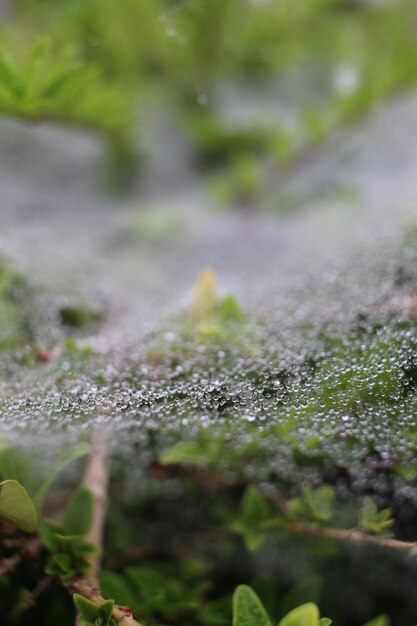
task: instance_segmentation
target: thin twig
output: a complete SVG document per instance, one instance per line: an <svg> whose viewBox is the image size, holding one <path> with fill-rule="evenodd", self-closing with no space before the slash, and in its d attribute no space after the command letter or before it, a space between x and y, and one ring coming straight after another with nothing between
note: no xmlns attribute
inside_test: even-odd
<svg viewBox="0 0 417 626"><path fill-rule="evenodd" d="M5 557L0 560L0 577L10 573L14 572L17 568L21 561L21 557L20 553L16 553L9 557Z"/></svg>
<svg viewBox="0 0 417 626"><path fill-rule="evenodd" d="M91 441L92 449L83 479L82 484L91 491L93 498L93 514L91 527L87 537L88 541L102 548L103 540L103 532L108 500L109 469L108 464L108 448L107 439L103 431L95 427L92 432ZM100 566L100 555L91 555L91 568L81 577L71 584L70 589L71 593L77 593L97 604L102 604L105 600L101 594L99 582ZM142 626L134 619L131 608L115 605L112 616L116 623L126 626ZM76 624L83 624L78 616Z"/></svg>
<svg viewBox="0 0 417 626"><path fill-rule="evenodd" d="M78 593L96 604L100 604L105 601L105 600L101 594L99 588L92 585L86 579L81 579L71 584L71 591L74 593ZM115 605L113 609L112 615L117 624L121 624L124 626L142 626L134 619L131 608Z"/></svg>
<svg viewBox="0 0 417 626"><path fill-rule="evenodd" d="M366 543L397 550L408 551L416 550L417 546L417 542L407 542L390 537L371 535L358 528L346 529L327 527L316 527L306 522L296 522L290 529L293 533L325 537L340 541L346 541L356 543Z"/></svg>
<svg viewBox="0 0 417 626"><path fill-rule="evenodd" d="M29 596L26 601L27 607L31 607L35 606L38 599L51 583L53 579L51 576L44 576L40 580L32 591L31 591Z"/></svg>
<svg viewBox="0 0 417 626"><path fill-rule="evenodd" d="M7 548L16 548L18 549L14 554L9 557L4 557L0 559L0 576L2 576L14 572L23 560L28 559L37 559L42 549L41 541L38 535L19 538L8 538L4 540L3 545Z"/></svg>
<svg viewBox="0 0 417 626"><path fill-rule="evenodd" d="M305 520L289 523L288 530L295 534L300 534L324 537L339 541L345 541L353 543L366 543L398 550L414 552L417 548L417 542L408 542L390 537L371 535L358 528L347 529L316 526ZM288 514L288 502L276 488L269 486L262 491L266 497L272 502L281 513Z"/></svg>
<svg viewBox="0 0 417 626"><path fill-rule="evenodd" d="M103 533L108 501L108 489L109 479L107 438L102 430L94 427L91 437L91 453L83 476L82 485L90 490L94 501L92 520L90 530L85 540L96 545L101 548L103 543ZM91 567L85 574L85 578L94 586L98 587L101 559L99 552L91 557Z"/></svg>

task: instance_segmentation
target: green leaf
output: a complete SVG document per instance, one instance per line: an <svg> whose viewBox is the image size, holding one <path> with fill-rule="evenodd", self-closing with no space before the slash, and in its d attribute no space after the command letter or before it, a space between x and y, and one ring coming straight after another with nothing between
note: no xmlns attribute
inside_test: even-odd
<svg viewBox="0 0 417 626"><path fill-rule="evenodd" d="M14 461L11 450L9 441L5 438L1 437L0 440L0 473L2 477L11 479L18 480L18 477Z"/></svg>
<svg viewBox="0 0 417 626"><path fill-rule="evenodd" d="M82 619L87 625L94 624L95 620L99 617L99 605L91 601L80 595L75 593L73 597L74 602L76 609L80 615Z"/></svg>
<svg viewBox="0 0 417 626"><path fill-rule="evenodd" d="M250 485L246 490L243 498L241 507L242 515L248 524L255 524L270 518L271 514L271 507L266 499L254 485Z"/></svg>
<svg viewBox="0 0 417 626"><path fill-rule="evenodd" d="M57 553L52 556L52 559L62 572L66 573L70 571L72 563L72 561L70 555L65 553Z"/></svg>
<svg viewBox="0 0 417 626"><path fill-rule="evenodd" d="M332 621L331 619L327 618L321 618L319 622L319 626L331 626L333 622Z"/></svg>
<svg viewBox="0 0 417 626"><path fill-rule="evenodd" d="M114 605L114 600L107 600L101 604L99 608L99 614L102 621L103 626L107 626L109 625L112 618L112 613Z"/></svg>
<svg viewBox="0 0 417 626"><path fill-rule="evenodd" d="M231 529L242 536L248 550L255 550L264 542L266 528L264 523L272 517L271 508L268 502L260 492L254 485L250 485L246 490L242 500L240 516L229 525Z"/></svg>
<svg viewBox="0 0 417 626"><path fill-rule="evenodd" d="M74 492L66 507L62 526L65 534L70 535L86 535L91 527L93 508L93 497L90 490L84 487L81 487Z"/></svg>
<svg viewBox="0 0 417 626"><path fill-rule="evenodd" d="M303 485L302 492L300 497L289 502L289 509L291 514L297 518L301 517L316 522L328 522L332 516L332 508L334 497L334 489L329 485L324 485L316 490L310 485Z"/></svg>
<svg viewBox="0 0 417 626"><path fill-rule="evenodd" d="M230 626L231 617L231 597L228 595L221 598L205 602L198 610L198 617L204 624L208 624L211 626Z"/></svg>
<svg viewBox="0 0 417 626"><path fill-rule="evenodd" d="M165 599L167 591L167 581L164 575L155 569L145 566L133 566L126 569L126 576L132 581L134 585L140 592L146 601L159 602Z"/></svg>
<svg viewBox="0 0 417 626"><path fill-rule="evenodd" d="M320 617L318 607L313 603L308 603L298 607L285 616L279 623L278 626L319 626Z"/></svg>
<svg viewBox="0 0 417 626"><path fill-rule="evenodd" d="M99 552L100 548L96 545L85 541L84 535L68 535L62 534L63 530L61 526L55 522L49 520L40 524L40 533L44 546L51 552L46 571L49 573L59 575L66 586L70 584L74 578L91 567L91 555Z"/></svg>
<svg viewBox="0 0 417 626"><path fill-rule="evenodd" d="M129 581L124 576L119 573L107 570L102 570L100 576L100 588L104 597L111 597L115 598L115 602L120 605L131 606L135 604L135 598L133 593L129 586Z"/></svg>
<svg viewBox="0 0 417 626"><path fill-rule="evenodd" d="M59 548L59 543L57 537L57 532L60 526L55 522L51 520L46 521L42 519L39 526L39 532L43 545L51 552L56 552Z"/></svg>
<svg viewBox="0 0 417 626"><path fill-rule="evenodd" d="M364 626L389 626L390 622L389 618L388 617L384 615L380 615L363 625Z"/></svg>
<svg viewBox="0 0 417 626"><path fill-rule="evenodd" d="M73 599L77 610L86 626L110 626L112 619L112 613L114 605L114 600L107 600L100 604L95 603L78 594L74 594Z"/></svg>
<svg viewBox="0 0 417 626"><path fill-rule="evenodd" d="M244 585L240 585L236 589L233 595L233 626L272 626L270 619L262 603L256 593L248 586Z"/></svg>
<svg viewBox="0 0 417 626"><path fill-rule="evenodd" d="M163 452L160 458L160 464L183 463L191 463L195 464L204 462L205 460L202 456L202 450L200 444L197 442L190 441L186 442L180 442Z"/></svg>
<svg viewBox="0 0 417 626"><path fill-rule="evenodd" d="M231 323L238 324L242 324L245 320L245 316L237 300L232 295L228 295L221 301L218 307L218 317L221 324L227 324Z"/></svg>
<svg viewBox="0 0 417 626"><path fill-rule="evenodd" d="M293 586L291 588L282 599L279 605L280 613L281 616L285 615L302 604L309 603L318 603L319 601L322 584L322 579L318 576L310 576L302 579Z"/></svg>
<svg viewBox="0 0 417 626"><path fill-rule="evenodd" d="M71 462L77 459L87 455L91 452L91 446L85 442L81 442L68 450L58 459L56 465L50 470L46 479L38 489L34 497L34 501L39 508L41 507L42 501L47 491L65 466Z"/></svg>
<svg viewBox="0 0 417 626"><path fill-rule="evenodd" d="M359 515L359 524L361 528L367 532L378 535L387 534L387 530L393 525L394 521L392 518L392 513L390 509L384 509L379 512L372 498L366 497L362 508Z"/></svg>
<svg viewBox="0 0 417 626"><path fill-rule="evenodd" d="M6 480L0 484L0 518L10 525L21 529L27 532L34 532L38 525L38 516L36 508L32 500L22 485L18 482L14 480Z"/></svg>

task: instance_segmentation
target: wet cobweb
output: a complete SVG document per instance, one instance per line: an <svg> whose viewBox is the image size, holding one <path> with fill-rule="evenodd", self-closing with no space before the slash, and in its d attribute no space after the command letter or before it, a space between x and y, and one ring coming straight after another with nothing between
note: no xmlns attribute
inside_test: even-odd
<svg viewBox="0 0 417 626"><path fill-rule="evenodd" d="M34 352L23 347L1 355L0 420L2 433L22 445L41 446L88 436L94 422L108 430L116 454L121 450L137 473L142 472L167 449L179 442L196 442L202 464L213 465L247 479L278 480L292 486L304 481L335 481L340 492L374 493L381 499L416 498L413 481L417 370L415 321L417 309L417 241L410 180L414 152L405 154L409 162L390 185L385 177L391 155L380 155L378 117L366 135L352 135L350 143L332 147L332 158L325 154L298 176L302 190L323 186L323 171L340 176L360 189L360 207L328 200L317 206L302 206L292 216L246 212L215 213L194 187L177 199L159 199L155 211L182 208L183 230L162 241L139 239L128 229L137 208L132 199L113 205L81 187L59 194L60 185L50 193L46 225L37 214L28 217L28 197L9 193L9 202L17 204L5 222L1 245L36 288L36 301L32 307ZM204 337L187 327L187 303L192 284L206 264L215 267L221 292L235 294L247 319L224 336ZM84 330L62 328L62 310L73 302L74 293L103 315ZM401 136L392 138L392 158L397 161ZM40 213L43 190L31 189ZM21 226L20 239L12 236L18 222ZM53 264L44 250L54 250ZM404 198L397 194L402 182Z"/></svg>
<svg viewBox="0 0 417 626"><path fill-rule="evenodd" d="M330 270L313 272L281 296L270 289L270 303L263 302L246 309L246 324L235 327L227 337L203 338L188 329L187 312L179 312L162 322L137 345L132 337L104 351L88 350L88 338L65 344L57 358L35 366L19 366L17 354L2 361L6 374L2 387L1 432L39 446L54 435L57 441L79 435L87 437L93 423L101 424L110 434L116 452L122 450L124 460L132 458L136 472L142 472L168 448L180 441L195 441L200 448L199 462L248 479L275 480L294 486L306 480L335 482L342 497L350 492L375 494L382 503L395 497L416 500L417 494L406 481L415 462L415 410L417 402L417 365L413 294L416 259L408 247L393 255L393 244L389 265L380 262L375 249L360 258L346 257ZM357 276L366 261L368 284L359 284ZM385 241L379 251L381 256L388 248Z"/></svg>

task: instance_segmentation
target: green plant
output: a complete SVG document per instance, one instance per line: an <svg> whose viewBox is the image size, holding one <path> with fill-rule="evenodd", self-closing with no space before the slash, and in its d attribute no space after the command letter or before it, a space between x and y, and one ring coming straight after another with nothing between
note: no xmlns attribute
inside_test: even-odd
<svg viewBox="0 0 417 626"><path fill-rule="evenodd" d="M222 204L243 204L252 203L261 196L263 188L264 178L261 164L256 156L244 153L238 153L232 160L231 164L226 171L213 177L212 184L212 190L215 199Z"/></svg>
<svg viewBox="0 0 417 626"><path fill-rule="evenodd" d="M29 313L30 308L29 303L31 298L30 290L23 277L4 261L0 259L0 351L17 347L25 341L31 338L31 317Z"/></svg>
<svg viewBox="0 0 417 626"><path fill-rule="evenodd" d="M241 535L248 550L253 550L261 546L265 539L266 532L268 528L268 522L272 517L272 512L270 503L264 498L256 487L251 484L246 490L242 499L240 513L232 522L230 525L231 530Z"/></svg>
<svg viewBox="0 0 417 626"><path fill-rule="evenodd" d="M116 626L116 622L112 617L114 602L113 600L107 600L100 604L97 604L89 600L78 594L74 594L74 603L85 625L86 626Z"/></svg>
<svg viewBox="0 0 417 626"><path fill-rule="evenodd" d="M38 525L38 515L34 504L24 487L17 480L6 480L0 483L0 519L10 525L21 529L27 532L34 532Z"/></svg>
<svg viewBox="0 0 417 626"><path fill-rule="evenodd" d="M233 598L233 626L272 626L272 623L259 598L251 588L245 585L240 585L235 591ZM312 603L308 603L294 609L279 622L278 626L328 626L333 622L327 618L320 618L319 611L316 605Z"/></svg>
<svg viewBox="0 0 417 626"><path fill-rule="evenodd" d="M53 520L44 520L40 528L40 534L44 545L50 553L49 559L45 571L49 574L59 576L66 585L70 584L75 578L79 577L91 567L90 560L91 555L96 553L97 547L88 542L85 538L91 526L93 502L91 492L84 488L80 488L70 499L64 512L64 517L61 524Z"/></svg>
<svg viewBox="0 0 417 626"><path fill-rule="evenodd" d="M367 532L377 535L385 535L390 534L388 529L394 524L394 520L392 518L392 511L389 509L378 510L372 499L368 497L369 498L365 498L364 503L359 515L359 526Z"/></svg>
<svg viewBox="0 0 417 626"><path fill-rule="evenodd" d="M332 518L332 507L334 499L334 491L332 487L328 485L324 485L318 489L314 489L309 485L303 485L301 496L289 502L289 512L296 517L301 517L310 521L322 523L327 522Z"/></svg>
<svg viewBox="0 0 417 626"><path fill-rule="evenodd" d="M107 138L114 150L131 152L126 133L130 123L129 110L120 94L100 77L100 73L94 66L83 63L79 57L69 50L58 48L50 37L44 37L37 40L28 54L14 57L6 49L0 50L0 113L34 121L54 121L85 126L100 132Z"/></svg>
<svg viewBox="0 0 417 626"><path fill-rule="evenodd" d="M254 591L248 585L241 585L234 591L233 602L233 626L272 626L272 623L261 601ZM280 620L278 626L329 626L333 623L331 619L323 617L321 619L318 607L313 603L307 603L297 607L288 613L285 617ZM363 626L389 626L389 622L385 616L380 616Z"/></svg>
<svg viewBox="0 0 417 626"><path fill-rule="evenodd" d="M73 492L62 514L62 522L43 518L39 527L40 543L33 537L28 539L32 552L26 546L18 558L24 559L26 552L38 560L37 570L49 577L58 578L73 596L76 609L86 626L114 626L119 623L137 624L132 615L133 609L146 620L153 620L160 615L166 623L176 624L187 618L203 620L196 623L224 626L229 624L230 599L228 595L206 601L213 588L209 564L197 559L183 557L174 562L155 560L127 566L118 572L104 570L101 577L102 596L91 568L96 567L99 546L89 541L92 519L97 516L101 504L89 488L83 486ZM299 499L287 501L273 491L267 498L253 484L246 489L238 512L232 518L230 510L220 508L221 515L229 522L221 530L243 537L247 550L261 550L266 538L285 538L286 533L321 536L344 541L351 541L352 531L329 527L330 505L334 496L328 489L305 487ZM278 626L326 626L332 623L328 618L320 618L316 604L308 599L318 597L319 589L316 580L301 582L279 601L278 608L272 603L272 615L282 615ZM38 525L36 509L26 490L16 480L7 480L0 484L0 519L33 535ZM272 622L263 604L253 589L246 585L239 585L233 595L233 626L271 626ZM263 596L268 596L268 579L253 581ZM368 502L366 519L385 523L371 507ZM389 538L363 534L360 540L385 543ZM380 616L367 625L388 626L387 618ZM327 511L325 517L316 513L322 504ZM400 549L408 547L404 542Z"/></svg>

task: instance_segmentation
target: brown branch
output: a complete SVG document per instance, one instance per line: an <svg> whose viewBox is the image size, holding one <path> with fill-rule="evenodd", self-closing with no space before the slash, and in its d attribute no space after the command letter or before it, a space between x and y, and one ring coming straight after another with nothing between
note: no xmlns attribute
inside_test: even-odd
<svg viewBox="0 0 417 626"><path fill-rule="evenodd" d="M75 582L71 586L71 590L73 593L77 593L97 604L102 604L105 600L101 594L99 588L92 585L84 577ZM142 626L134 618L130 607L125 607L115 604L112 615L117 624L121 624L124 626Z"/></svg>
<svg viewBox="0 0 417 626"><path fill-rule="evenodd" d="M365 543L387 548L405 551L413 551L417 550L417 542L408 542L393 538L383 536L371 535L358 528L347 529L316 526L305 520L292 522L288 526L288 530L295 534L300 534L323 537L339 541L345 541L353 543ZM269 486L263 490L264 495L272 502L281 513L288 514L288 502L277 489Z"/></svg>
<svg viewBox="0 0 417 626"><path fill-rule="evenodd" d="M354 543L366 543L388 548L406 551L412 551L417 549L417 542L408 542L389 537L373 535L367 533L358 528L346 529L327 527L316 527L304 521L302 522L297 522L290 528L291 532L298 534L302 534L325 537L340 541L346 541Z"/></svg>
<svg viewBox="0 0 417 626"><path fill-rule="evenodd" d="M108 500L109 471L108 466L108 448L107 439L103 431L96 427L92 432L91 440L92 450L84 474L82 485L89 489L93 496L93 514L91 527L86 539L102 548L103 538L103 532ZM70 590L73 594L77 593L97 604L102 604L105 600L101 594L99 582L100 564L100 555L94 555L90 556L91 567L81 577L71 584ZM126 626L142 626L134 619L131 608L115 605L113 609L113 618L117 623ZM76 624L83 624L78 616Z"/></svg>
<svg viewBox="0 0 417 626"><path fill-rule="evenodd" d="M31 591L29 596L26 601L26 605L29 607L35 606L38 599L43 593L51 583L53 579L51 576L44 576L37 584L33 590Z"/></svg>
<svg viewBox="0 0 417 626"><path fill-rule="evenodd" d="M21 557L20 553L16 553L9 557L5 557L0 560L0 577L10 573L14 572L17 568L21 561Z"/></svg>
<svg viewBox="0 0 417 626"><path fill-rule="evenodd" d="M4 540L3 545L7 548L17 548L17 551L12 555L8 557L4 557L0 559L0 576L2 576L14 572L23 560L28 559L37 559L42 549L41 541L38 535L19 538L8 538Z"/></svg>
<svg viewBox="0 0 417 626"><path fill-rule="evenodd" d="M93 428L91 439L91 444L92 450L83 476L82 485L90 490L94 503L91 527L86 538L87 541L96 545L101 548L103 543L103 533L108 501L107 493L109 480L108 457L108 450L107 439L103 431L97 428ZM94 586L98 587L98 583L101 561L100 554L96 554L91 557L91 567L85 574L85 578Z"/></svg>

